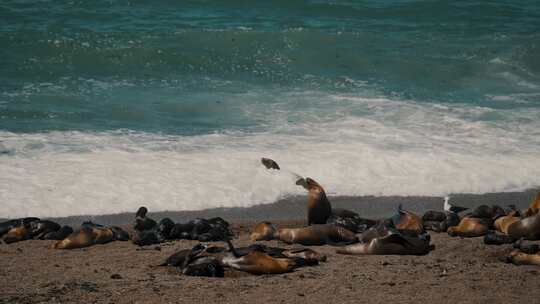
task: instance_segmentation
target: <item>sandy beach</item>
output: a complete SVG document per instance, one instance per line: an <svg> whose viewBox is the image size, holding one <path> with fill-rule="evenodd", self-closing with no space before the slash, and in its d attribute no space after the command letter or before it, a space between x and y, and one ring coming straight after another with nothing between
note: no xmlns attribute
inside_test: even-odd
<svg viewBox="0 0 540 304"><path fill-rule="evenodd" d="M288 274L254 276L228 269L225 278L206 278L182 276L174 267L156 267L168 256L178 250L193 247L197 241L180 240L141 248L129 242L117 242L74 250L51 250L52 241L31 240L8 245L0 244L0 303L206 303L210 302L233 303L303 303L307 302L330 303L386 303L390 301L442 303L538 303L540 298L537 281L540 269L534 266L515 266L499 260L512 249L510 245L488 246L483 244L482 238L463 239L450 237L446 234L430 233L435 250L424 256L348 256L335 254L335 247L327 246L311 247L328 255L328 261L317 266L300 268ZM278 219L284 207L291 206L300 211L305 210L291 202L285 206L283 202L260 207L254 220L232 219L233 209L223 216L233 223L233 230L238 237L233 241L237 246L249 245L249 231L257 221L265 215L280 227L304 225L303 217ZM483 203L500 203L509 200L521 207L526 206L535 191L521 193L460 196L459 202L467 206ZM411 209L428 208L440 209L440 201L436 198L393 198L393 203L402 203ZM381 207L388 198L356 198L355 210L370 210L362 204L379 202L378 212L386 215L392 206ZM197 213L151 213L154 218L168 215L177 219L199 216L213 216L214 210ZM334 205L346 208L348 199L335 199ZM270 246L292 247L276 241L263 242ZM123 223L122 216L117 216L115 222ZM75 219L57 219L65 223ZM249 208L243 216L251 217ZM106 217L93 219L106 221Z"/></svg>

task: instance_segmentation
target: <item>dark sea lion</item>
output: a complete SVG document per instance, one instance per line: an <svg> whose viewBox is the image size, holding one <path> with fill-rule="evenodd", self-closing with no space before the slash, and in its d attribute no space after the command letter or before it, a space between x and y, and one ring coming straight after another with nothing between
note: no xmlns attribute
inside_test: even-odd
<svg viewBox="0 0 540 304"><path fill-rule="evenodd" d="M540 247L538 244L524 243L523 239L517 240L519 241L514 242L513 247L520 250L521 252L529 254L535 254L539 252L540 251Z"/></svg>
<svg viewBox="0 0 540 304"><path fill-rule="evenodd" d="M504 234L498 234L494 231L489 231L484 237L484 243L488 245L495 245L510 244L516 241L516 239L508 235Z"/></svg>
<svg viewBox="0 0 540 304"><path fill-rule="evenodd" d="M529 254L522 252L518 250L514 250L507 256L506 260L508 263L512 263L516 265L535 265L540 266L540 255L538 254Z"/></svg>
<svg viewBox="0 0 540 304"><path fill-rule="evenodd" d="M309 177L305 179L308 191L308 203L307 205L308 225L317 224L326 224L326 223L332 212L331 204L328 199L322 186Z"/></svg>
<svg viewBox="0 0 540 304"><path fill-rule="evenodd" d="M113 235L115 241L128 241L130 238L129 233L121 228L117 226L111 226L108 228L112 231Z"/></svg>
<svg viewBox="0 0 540 304"><path fill-rule="evenodd" d="M74 231L72 227L68 226L62 226L58 231L50 232L44 235L43 238L43 239L48 240L61 240L65 239L68 236Z"/></svg>
<svg viewBox="0 0 540 304"><path fill-rule="evenodd" d="M349 210L343 209L336 209L332 208L332 213L328 220L327 219L327 224L332 224L343 227L351 231L356 233L360 233L373 226L378 222L375 220L360 217L357 213Z"/></svg>
<svg viewBox="0 0 540 304"><path fill-rule="evenodd" d="M153 229L157 227L157 222L150 218L145 215L148 213L148 209L145 207L140 207L136 213L136 217L134 227L135 230L140 231L148 230Z"/></svg>
<svg viewBox="0 0 540 304"><path fill-rule="evenodd" d="M194 228L194 226L193 222L188 222L186 223L175 223L174 227L171 230L169 236L170 239L191 239L191 232Z"/></svg>
<svg viewBox="0 0 540 304"><path fill-rule="evenodd" d="M523 216L525 217L529 217L530 216L535 215L539 212L540 208L540 192L538 192L534 199L530 204L528 208L523 212Z"/></svg>
<svg viewBox="0 0 540 304"><path fill-rule="evenodd" d="M417 215L409 211L403 210L401 205L398 206L397 214L391 218L393 224L395 228L401 231L407 231L419 234L424 232L423 222L421 218Z"/></svg>
<svg viewBox="0 0 540 304"><path fill-rule="evenodd" d="M59 224L52 221L46 220L41 220L37 221L33 221L30 225L31 229L32 237L38 239L44 239L44 236L49 233L58 231L61 227Z"/></svg>
<svg viewBox="0 0 540 304"><path fill-rule="evenodd" d="M168 218L164 218L160 220L157 227L157 233L162 236L160 237L163 239L169 239L171 230L173 229L175 224L171 219Z"/></svg>
<svg viewBox="0 0 540 304"><path fill-rule="evenodd" d="M494 211L492 207L487 205L481 205L477 207L469 214L468 213L468 217L475 218L482 218L489 219L493 218L494 214Z"/></svg>
<svg viewBox="0 0 540 304"><path fill-rule="evenodd" d="M447 216L446 217L446 212L441 211L427 210L422 217L422 220L425 221L430 221L441 222L446 220Z"/></svg>
<svg viewBox="0 0 540 304"><path fill-rule="evenodd" d="M267 169L271 169L280 170L280 168L278 164L273 160L268 158L261 158L261 162Z"/></svg>
<svg viewBox="0 0 540 304"><path fill-rule="evenodd" d="M531 240L536 240L540 239L540 213L522 219L518 221L512 223L508 225L507 230L507 234L517 239L523 238Z"/></svg>
<svg viewBox="0 0 540 304"><path fill-rule="evenodd" d="M475 237L484 236L488 232L489 228L489 223L485 219L481 218L468 217L464 217L457 226L447 228L447 233L451 236L471 237Z"/></svg>
<svg viewBox="0 0 540 304"><path fill-rule="evenodd" d="M187 265L181 270L182 274L190 276L218 277L224 277L224 270L223 266L221 262L218 258L208 256L206 257L197 258L193 261Z"/></svg>
<svg viewBox="0 0 540 304"><path fill-rule="evenodd" d="M405 236L399 233L392 233L381 237L376 237L367 242L350 245L336 249L336 252L341 254L362 255L424 255L434 248L430 243L429 238L413 237Z"/></svg>
<svg viewBox="0 0 540 304"><path fill-rule="evenodd" d="M146 246L160 243L163 241L159 236L156 230L154 229L150 229L152 230L148 230L138 231L133 234L131 238L133 244L140 246Z"/></svg>

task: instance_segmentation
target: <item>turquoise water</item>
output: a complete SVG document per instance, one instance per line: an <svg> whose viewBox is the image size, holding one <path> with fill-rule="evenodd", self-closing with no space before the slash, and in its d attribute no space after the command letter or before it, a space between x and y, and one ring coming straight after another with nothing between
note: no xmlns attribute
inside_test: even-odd
<svg viewBox="0 0 540 304"><path fill-rule="evenodd" d="M26 213L15 206L22 200L34 209L61 215L69 205L73 213L102 213L128 210L145 198L161 210L199 209L220 206L245 206L271 202L283 196L302 193L285 181L258 170L256 159L266 155L280 159L301 174L310 174L338 195L385 194L434 194L517 190L538 185L540 163L540 1L136 1L2 1L0 7L0 167L5 173L0 179L0 198L13 204L0 216ZM253 174L274 188L263 190L253 182ZM187 203L180 198L186 190L193 195ZM232 184L216 186L226 179Z"/></svg>

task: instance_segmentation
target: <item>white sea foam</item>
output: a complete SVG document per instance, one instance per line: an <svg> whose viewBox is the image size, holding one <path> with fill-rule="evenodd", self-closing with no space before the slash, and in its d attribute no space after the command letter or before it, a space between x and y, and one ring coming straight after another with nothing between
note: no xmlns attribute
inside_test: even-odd
<svg viewBox="0 0 540 304"><path fill-rule="evenodd" d="M100 133L60 132L29 134L0 133L0 217L39 216L63 216L81 214L105 214L137 210L143 204L153 210L196 210L217 207L243 207L273 202L285 196L305 193L303 189L294 185L291 174L266 169L259 163L260 157L272 157L283 168L316 179L333 195L441 195L461 192L476 193L519 190L537 186L540 173L540 124L537 111L497 110L468 106L430 105L389 100L384 98L359 98L351 96L328 96L321 102L340 104L339 111L327 113L318 107L306 109L301 118L291 123L286 108L271 109L266 114L266 121L271 121L264 132L234 132L194 136L173 136L127 132ZM501 121L481 119L496 113Z"/></svg>

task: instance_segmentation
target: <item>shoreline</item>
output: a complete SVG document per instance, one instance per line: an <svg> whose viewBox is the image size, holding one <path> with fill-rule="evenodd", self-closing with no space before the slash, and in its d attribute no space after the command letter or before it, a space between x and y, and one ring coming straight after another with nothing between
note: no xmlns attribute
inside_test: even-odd
<svg viewBox="0 0 540 304"><path fill-rule="evenodd" d="M160 211L156 212L149 208L149 216L158 220L165 217L169 217L175 222L185 222L195 218L221 217L230 222L277 221L297 220L306 217L306 195L285 198L270 204L265 204L248 207L216 208L192 211ZM421 215L428 210L442 210L443 204L443 198L439 196L360 196L356 197L346 196L328 196L333 208L343 208L357 212L360 216L370 218L380 218L392 215L401 203L403 208ZM540 189L529 189L521 192L502 192L479 194L451 194L451 202L457 205L473 208L483 204L506 206L512 204L521 209L526 208ZM132 223L136 209L134 211L115 214L95 215L80 215L64 217L44 217L44 219L52 220L64 225L79 226L83 221L90 220L105 225L124 225ZM0 217L0 221L7 220Z"/></svg>

